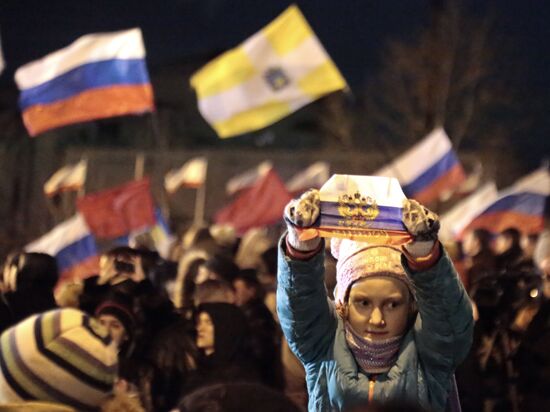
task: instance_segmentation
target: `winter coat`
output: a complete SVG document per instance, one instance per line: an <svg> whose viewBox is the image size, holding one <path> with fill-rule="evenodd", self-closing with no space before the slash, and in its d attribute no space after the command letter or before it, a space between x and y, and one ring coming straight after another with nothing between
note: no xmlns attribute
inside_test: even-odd
<svg viewBox="0 0 550 412"><path fill-rule="evenodd" d="M307 261L294 260L286 255L284 241L279 245L279 258L277 304L281 325L291 348L304 365L309 396L308 411L340 411L369 402L369 388L372 392L372 400L382 402L389 400L409 401L434 412L445 410L454 370L465 357L471 345L473 324L471 304L447 254L443 251L437 263L427 271L412 273L408 268L406 260L402 257L403 266L413 284L419 312L413 325L404 336L396 362L387 373L370 376L360 370L346 342L343 320L336 314L333 302L328 299L323 281L324 271L324 257L322 251Z"/></svg>

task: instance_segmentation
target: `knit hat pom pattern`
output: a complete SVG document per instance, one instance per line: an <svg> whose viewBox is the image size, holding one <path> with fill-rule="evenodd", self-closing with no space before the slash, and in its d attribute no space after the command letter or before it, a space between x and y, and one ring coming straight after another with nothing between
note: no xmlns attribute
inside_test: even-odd
<svg viewBox="0 0 550 412"><path fill-rule="evenodd" d="M337 285L334 293L336 308L339 314L344 318L346 317L346 306L350 287L356 281L363 278L377 276L387 276L403 281L412 292L412 286L409 279L404 270L401 261L401 251L392 246L384 245L374 245L363 242L359 242L347 239L332 238L331 243L331 253L338 261L336 265L337 277Z"/></svg>
<svg viewBox="0 0 550 412"><path fill-rule="evenodd" d="M30 317L4 332L0 338L0 403L32 400L56 402L71 406L80 411L94 411L110 395L117 370L117 354L115 345L111 341L107 330L99 324L97 320L76 309L58 309Z"/></svg>

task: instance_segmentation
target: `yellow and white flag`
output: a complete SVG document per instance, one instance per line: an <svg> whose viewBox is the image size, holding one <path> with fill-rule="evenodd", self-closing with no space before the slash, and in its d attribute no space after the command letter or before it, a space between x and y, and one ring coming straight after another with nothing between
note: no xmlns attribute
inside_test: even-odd
<svg viewBox="0 0 550 412"><path fill-rule="evenodd" d="M190 82L197 94L199 109L204 118L211 124L221 139L260 129L277 121L313 101L327 94L347 87L345 80L296 5L292 5L273 21L239 46L226 52L209 63L193 75Z"/></svg>

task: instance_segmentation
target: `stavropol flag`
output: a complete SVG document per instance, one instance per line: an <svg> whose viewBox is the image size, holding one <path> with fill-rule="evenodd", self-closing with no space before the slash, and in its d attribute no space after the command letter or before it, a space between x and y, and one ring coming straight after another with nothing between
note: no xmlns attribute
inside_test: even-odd
<svg viewBox="0 0 550 412"><path fill-rule="evenodd" d="M192 76L190 81L197 94L199 110L208 123L214 128L220 138L226 138L261 129L277 121L313 101L329 93L346 88L346 82L296 5L292 5L268 25L237 47L226 52L209 63Z"/></svg>
<svg viewBox="0 0 550 412"><path fill-rule="evenodd" d="M197 188L203 185L205 181L207 168L207 159L204 157L196 157L188 161L180 168L171 170L165 175L164 184L165 188L168 193L174 193L181 187Z"/></svg>
<svg viewBox="0 0 550 412"><path fill-rule="evenodd" d="M81 37L67 47L20 67L15 74L15 80L20 91L19 104L25 126L32 137L45 131L66 125L98 119L130 114L139 114L154 110L153 94L145 61L145 50L140 28L136 28L119 32L90 34Z"/></svg>
<svg viewBox="0 0 550 412"><path fill-rule="evenodd" d="M132 231L154 226L156 223L153 200L151 195L149 179L145 178L141 180L132 182L107 190L87 195L77 200L77 207L84 217L93 234L98 238L112 239L127 235Z"/></svg>
<svg viewBox="0 0 550 412"><path fill-rule="evenodd" d="M249 228L271 225L282 219L284 208L291 198L284 184L274 169L270 169L264 177L257 181L255 185L244 191L230 204L218 212L215 217L215 222L219 224L228 224L234 227L239 234L244 234Z"/></svg>
<svg viewBox="0 0 550 412"><path fill-rule="evenodd" d="M258 180L262 178L273 168L273 164L269 161L264 161L255 167L244 172L230 179L226 184L226 193L231 196L238 192L242 190L250 187L254 185Z"/></svg>
<svg viewBox="0 0 550 412"><path fill-rule="evenodd" d="M440 217L440 222L441 228L439 234L439 238L443 241L455 241L462 234L465 227L477 216L498 198L498 191L495 182L488 182L467 197L463 199L455 205L448 211Z"/></svg>
<svg viewBox="0 0 550 412"><path fill-rule="evenodd" d="M394 177L398 179L407 197L415 199L422 203L428 203L438 199L444 193L460 186L466 177L463 169L454 151L450 140L442 128L437 128L428 135L421 141L400 156L389 165L381 169L374 174L378 176Z"/></svg>
<svg viewBox="0 0 550 412"><path fill-rule="evenodd" d="M49 232L26 246L24 251L31 252L45 253L55 257L60 275L60 282L73 279L82 279L93 274L97 274L99 270L99 254L95 239L86 223L82 215L77 213L76 215L55 227Z"/></svg>
<svg viewBox="0 0 550 412"><path fill-rule="evenodd" d="M520 179L509 188L500 192L498 198L481 212L464 230L472 230L478 228L484 228L495 234L509 228L516 228L523 233L540 233L544 227L544 216L546 203L550 193L550 175L547 167L543 167Z"/></svg>
<svg viewBox="0 0 550 412"><path fill-rule="evenodd" d="M87 162L83 160L77 163L65 166L52 175L44 185L44 192L46 196L51 197L58 193L65 191L78 190L84 186L86 178L87 168Z"/></svg>
<svg viewBox="0 0 550 412"><path fill-rule="evenodd" d="M326 162L320 161L314 163L307 168L299 172L290 179L286 184L288 191L294 195L302 192L311 188L315 188L319 189L330 177L330 165Z"/></svg>

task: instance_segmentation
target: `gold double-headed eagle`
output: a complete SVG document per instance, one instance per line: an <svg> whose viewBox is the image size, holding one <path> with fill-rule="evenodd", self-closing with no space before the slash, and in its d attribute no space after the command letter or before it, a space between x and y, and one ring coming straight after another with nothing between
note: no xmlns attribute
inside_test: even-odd
<svg viewBox="0 0 550 412"><path fill-rule="evenodd" d="M346 194L339 196L338 201L338 208L337 208L339 215L343 217L343 221L339 222L340 225L351 226L367 226L370 221L376 219L380 212L375 200L369 196L362 196L360 192L358 191L350 195Z"/></svg>

